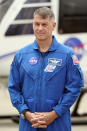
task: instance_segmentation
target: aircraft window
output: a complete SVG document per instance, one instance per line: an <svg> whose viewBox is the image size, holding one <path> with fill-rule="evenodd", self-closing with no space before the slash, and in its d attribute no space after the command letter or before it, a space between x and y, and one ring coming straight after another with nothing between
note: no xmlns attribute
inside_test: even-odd
<svg viewBox="0 0 87 131"><path fill-rule="evenodd" d="M41 2L39 3L44 2L51 2L51 0L26 0L25 4L26 3L34 3Z"/></svg>
<svg viewBox="0 0 87 131"><path fill-rule="evenodd" d="M33 15L34 11L39 7L32 7L34 8L30 7L28 8L22 8L17 17L15 18L18 19L33 19Z"/></svg>
<svg viewBox="0 0 87 131"><path fill-rule="evenodd" d="M0 23L3 18L5 14L13 2L15 0L0 0Z"/></svg>
<svg viewBox="0 0 87 131"><path fill-rule="evenodd" d="M33 15L35 10L40 7L32 7L34 8L30 7L28 8L22 8L17 17L15 18L18 19L33 19ZM50 7L49 6L49 8L50 8Z"/></svg>
<svg viewBox="0 0 87 131"><path fill-rule="evenodd" d="M20 35L29 34L33 34L33 31L32 24L18 24L14 25L10 25L10 26L7 31L5 35L6 36L11 36Z"/></svg>
<svg viewBox="0 0 87 131"><path fill-rule="evenodd" d="M87 0L84 0L84 2L81 0L65 0L67 1L63 0L60 0L59 15L59 23L58 32L62 34L63 33L74 33L83 32L87 32Z"/></svg>

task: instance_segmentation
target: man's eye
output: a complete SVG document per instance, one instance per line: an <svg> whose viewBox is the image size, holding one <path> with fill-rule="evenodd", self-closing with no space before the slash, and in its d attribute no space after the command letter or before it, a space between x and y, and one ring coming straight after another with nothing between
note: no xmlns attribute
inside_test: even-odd
<svg viewBox="0 0 87 131"><path fill-rule="evenodd" d="M47 26L47 24L43 24L43 26Z"/></svg>
<svg viewBox="0 0 87 131"><path fill-rule="evenodd" d="M35 23L36 26L39 26L39 23Z"/></svg>

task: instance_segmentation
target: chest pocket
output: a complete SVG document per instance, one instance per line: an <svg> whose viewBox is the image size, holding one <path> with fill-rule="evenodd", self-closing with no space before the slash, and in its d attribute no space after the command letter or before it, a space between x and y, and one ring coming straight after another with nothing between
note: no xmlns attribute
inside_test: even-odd
<svg viewBox="0 0 87 131"><path fill-rule="evenodd" d="M30 55L28 56L24 58L23 58L22 62L22 66L25 71L28 75L34 79L35 79L40 76L38 75L39 73L40 62L39 61L39 56L32 56Z"/></svg>

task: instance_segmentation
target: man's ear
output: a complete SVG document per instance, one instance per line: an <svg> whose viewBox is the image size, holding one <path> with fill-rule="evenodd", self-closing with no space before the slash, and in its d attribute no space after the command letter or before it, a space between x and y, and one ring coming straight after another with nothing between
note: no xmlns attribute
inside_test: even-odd
<svg viewBox="0 0 87 131"><path fill-rule="evenodd" d="M56 22L53 22L53 32L56 26Z"/></svg>

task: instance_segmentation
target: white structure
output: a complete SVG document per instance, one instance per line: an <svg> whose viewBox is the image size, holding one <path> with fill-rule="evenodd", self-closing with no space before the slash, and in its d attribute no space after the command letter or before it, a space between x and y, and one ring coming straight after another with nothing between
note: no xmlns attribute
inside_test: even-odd
<svg viewBox="0 0 87 131"><path fill-rule="evenodd" d="M72 46L79 58L80 62L80 64L84 73L85 79L85 84L87 87L87 0L84 0L84 2L81 0L35 0L0 0L0 77L9 75L9 71L10 65L14 56L15 52L26 45L32 42L33 42L34 38L32 27L32 25L33 13L35 9L41 7L46 6L53 9L54 13L55 13L55 17L57 25L55 30L54 33L59 42L63 44L66 43L67 45ZM7 3L7 9L6 6L6 1Z"/></svg>

